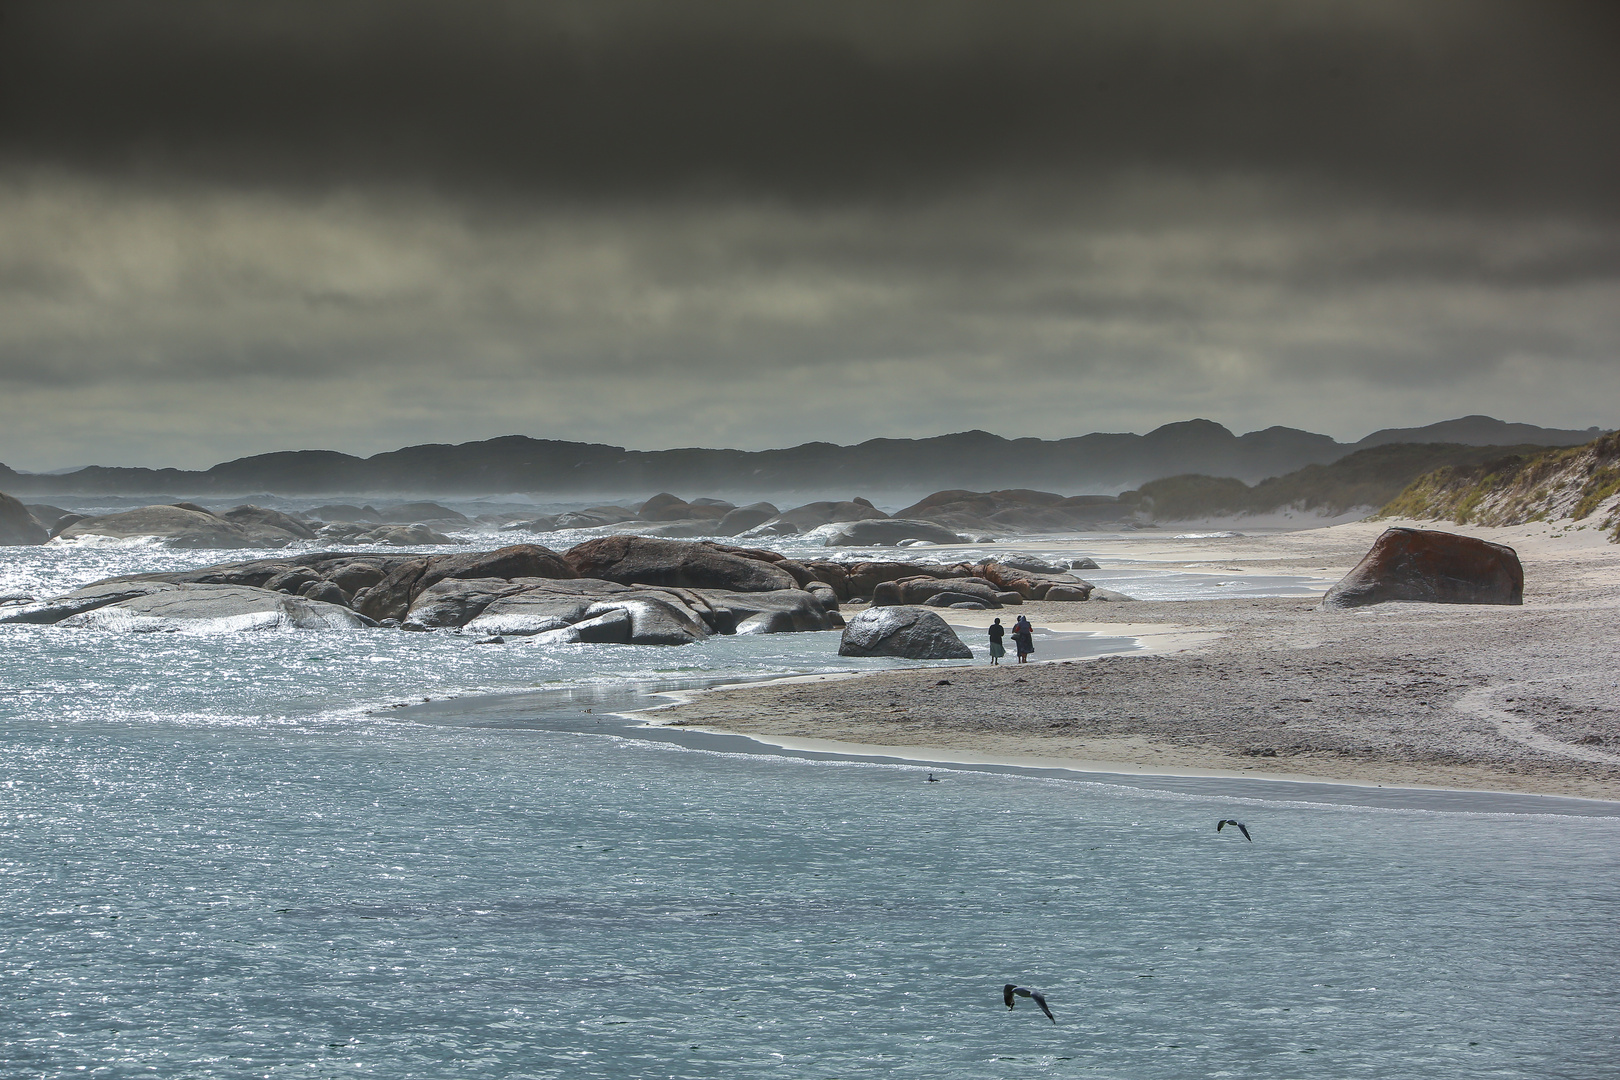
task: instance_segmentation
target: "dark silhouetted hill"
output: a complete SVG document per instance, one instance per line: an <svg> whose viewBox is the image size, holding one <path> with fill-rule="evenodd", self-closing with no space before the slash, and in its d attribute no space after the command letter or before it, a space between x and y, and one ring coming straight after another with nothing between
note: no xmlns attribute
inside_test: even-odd
<svg viewBox="0 0 1620 1080"><path fill-rule="evenodd" d="M767 494L802 491L999 490L1014 486L1069 491L1106 491L1138 486L1156 478L1194 473L1253 482L1336 461L1357 448L1322 435L1280 426L1238 435L1210 420L1197 419L1163 426L1146 434L1096 433L1060 440L1010 439L978 430L918 439L874 439L850 447L821 442L765 451L689 448L641 452L610 445L509 436L477 442L412 446L366 458L324 450L283 451L232 460L203 471L92 467L57 475L18 474L0 465L0 485L15 493L220 495L256 492L284 495L384 494L464 496L513 493L562 496L675 490ZM1501 429L1542 433L1543 429L1471 416L1417 432L1461 425L1471 432ZM1567 432L1553 431L1520 440L1562 446Z"/></svg>

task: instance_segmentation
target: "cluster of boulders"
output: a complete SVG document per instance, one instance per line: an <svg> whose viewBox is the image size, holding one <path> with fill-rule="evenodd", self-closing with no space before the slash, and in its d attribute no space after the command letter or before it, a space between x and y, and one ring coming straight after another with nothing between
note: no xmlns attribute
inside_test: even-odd
<svg viewBox="0 0 1620 1080"><path fill-rule="evenodd" d="M687 501L668 493L661 493L636 506L604 505L506 524L507 529L533 531L606 528L645 535L671 538L799 535L832 524L889 518L865 499L814 502L783 512L767 501L738 506L723 499L703 498Z"/></svg>
<svg viewBox="0 0 1620 1080"><path fill-rule="evenodd" d="M462 543L430 526L465 528L473 524L464 515L433 503L411 503L380 512L370 507L339 505L318 507L301 516L249 504L217 512L191 502L148 506L111 514L88 516L45 504L25 504L0 493L0 545L40 544L59 538L64 540L154 538L171 547L186 549L276 549L298 541L325 541L348 545L423 546Z"/></svg>
<svg viewBox="0 0 1620 1080"><path fill-rule="evenodd" d="M938 492L890 517L864 498L813 502L784 511L765 501L739 507L722 499L702 498L688 501L664 492L638 505L602 505L556 515L510 522L504 528L533 531L598 528L668 537L770 537L820 533L827 546L905 546L981 542L1004 532L1063 532L1116 526L1132 518L1132 509L1111 496L1063 496L1047 492L1015 489L984 493L957 490Z"/></svg>
<svg viewBox="0 0 1620 1080"><path fill-rule="evenodd" d="M180 572L141 574L109 579L53 599L0 604L0 622L110 627L133 630L215 630L381 626L420 631L455 629L495 642L514 635L549 642L676 644L703 640L712 635L828 630L843 627L842 602L870 599L877 611L896 609L900 615L867 616L851 648L888 649L887 656L960 649L946 644L930 607L992 607L1039 598L1085 599L1092 587L1051 567L1031 571L996 562L931 566L900 562L800 562L761 548L620 534L587 541L562 553L534 544L516 544L495 551L446 554L323 552L239 562Z"/></svg>
<svg viewBox="0 0 1620 1080"><path fill-rule="evenodd" d="M397 626L411 631L456 628L490 636L521 635L562 642L673 644L701 640L713 634L764 633L832 629L842 625L836 594L823 583L815 589L807 571L776 553L631 536L594 540L561 554L537 545L515 545L495 551L445 555L320 553L228 564L183 572L133 575L101 582L48 601L0 605L0 623L114 626L133 630L198 630L302 627Z"/></svg>

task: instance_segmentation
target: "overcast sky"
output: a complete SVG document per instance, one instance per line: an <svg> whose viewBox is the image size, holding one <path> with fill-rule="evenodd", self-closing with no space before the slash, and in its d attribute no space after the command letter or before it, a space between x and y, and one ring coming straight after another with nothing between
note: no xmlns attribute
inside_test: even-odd
<svg viewBox="0 0 1620 1080"><path fill-rule="evenodd" d="M516 433L652 448L694 445L757 448L982 428L1010 436L1141 430L1200 415L1241 431L1283 423L1343 438L1477 412L1559 428L1620 425L1620 5L1475 0L1319 3L685 2L170 3L0 3L0 463L32 470L96 463L197 467L256 452L312 446L358 453Z"/></svg>

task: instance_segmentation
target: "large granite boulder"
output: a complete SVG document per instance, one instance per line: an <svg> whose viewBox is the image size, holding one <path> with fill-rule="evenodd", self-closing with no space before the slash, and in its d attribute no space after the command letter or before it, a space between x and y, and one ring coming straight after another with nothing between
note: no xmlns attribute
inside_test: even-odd
<svg viewBox="0 0 1620 1080"><path fill-rule="evenodd" d="M562 513L554 519L553 529L572 529L597 528L637 520L637 512L624 507L609 505Z"/></svg>
<svg viewBox="0 0 1620 1080"><path fill-rule="evenodd" d="M49 537L47 530L20 501L9 495L0 492L0 546L19 546L44 544Z"/></svg>
<svg viewBox="0 0 1620 1080"><path fill-rule="evenodd" d="M840 655L860 657L887 656L924 660L937 659L972 659L971 651L937 613L922 607L885 607L869 609L852 617L844 629L839 650Z"/></svg>
<svg viewBox="0 0 1620 1080"><path fill-rule="evenodd" d="M571 578L581 576L557 553L540 545L518 544L487 552L426 556L398 563L378 583L371 587L359 608L362 613L376 620L404 618L413 602L430 587L447 578L488 578L510 580L516 578Z"/></svg>
<svg viewBox="0 0 1620 1080"><path fill-rule="evenodd" d="M845 502L818 501L790 509L750 531L762 534L791 535L808 532L832 523L888 518L862 497Z"/></svg>
<svg viewBox="0 0 1620 1080"><path fill-rule="evenodd" d="M297 539L314 540L316 533L304 521L282 512L250 504L244 504L224 511L219 516L242 527L250 533L268 541Z"/></svg>
<svg viewBox="0 0 1620 1080"><path fill-rule="evenodd" d="M757 502L738 507L728 512L720 519L715 528L715 534L723 536L735 536L755 528L779 516L780 510L769 502Z"/></svg>
<svg viewBox="0 0 1620 1080"><path fill-rule="evenodd" d="M306 517L325 522L378 522L382 520L380 512L370 505L358 506L350 504L327 504L309 509L305 513Z"/></svg>
<svg viewBox="0 0 1620 1080"><path fill-rule="evenodd" d="M90 537L108 537L118 539L154 537L171 547L187 549L234 549L279 547L287 543L260 539L241 526L204 510L172 505L154 505L120 513L84 518L60 532L56 540L78 540Z"/></svg>
<svg viewBox="0 0 1620 1080"><path fill-rule="evenodd" d="M965 542L965 538L943 526L932 522L897 518L859 520L842 524L825 537L825 546L895 546L909 540L940 544L957 544Z"/></svg>
<svg viewBox="0 0 1620 1080"><path fill-rule="evenodd" d="M383 510L380 515L380 521L409 524L429 521L454 525L464 525L471 524L470 519L457 511L433 502L412 502L394 506Z"/></svg>
<svg viewBox="0 0 1620 1080"><path fill-rule="evenodd" d="M638 513L641 520L650 522L686 520L694 518L690 504L674 495L667 493L660 493L647 500L639 509Z"/></svg>
<svg viewBox="0 0 1620 1080"><path fill-rule="evenodd" d="M0 614L0 622L50 623L66 627L89 627L138 632L178 631L196 633L219 633L258 630L310 629L324 630L360 628L370 623L344 607L248 586L220 585L155 581L125 582L89 586L44 604L28 605L23 611Z"/></svg>
<svg viewBox="0 0 1620 1080"><path fill-rule="evenodd" d="M1130 517L1133 509L1112 496L1065 496L1022 488L986 492L951 490L937 492L897 513L896 517L928 519L958 530L998 532L1074 532L1115 523Z"/></svg>
<svg viewBox="0 0 1620 1080"><path fill-rule="evenodd" d="M1355 568L1327 592L1322 603L1325 608L1348 608L1394 601L1471 604L1519 605L1523 595L1523 570L1514 548L1474 538L1432 530L1388 528Z"/></svg>
<svg viewBox="0 0 1620 1080"><path fill-rule="evenodd" d="M79 519L84 516L62 508L47 504L25 504L28 511L37 523L49 532L56 530L58 526L65 527L73 522L65 519Z"/></svg>
<svg viewBox="0 0 1620 1080"><path fill-rule="evenodd" d="M752 592L795 588L798 584L790 573L761 559L746 557L719 545L631 535L616 535L588 541L569 550L563 557L579 576L597 578L621 583Z"/></svg>

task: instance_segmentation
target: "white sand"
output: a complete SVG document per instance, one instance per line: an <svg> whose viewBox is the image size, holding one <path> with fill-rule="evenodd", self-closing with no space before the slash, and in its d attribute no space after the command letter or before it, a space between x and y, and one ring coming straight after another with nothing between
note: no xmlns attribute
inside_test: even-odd
<svg viewBox="0 0 1620 1080"><path fill-rule="evenodd" d="M1484 530L1416 522L1359 522L1306 531L1196 540L1157 538L1086 543L1084 550L1106 567L1114 557L1157 561L1166 568L1341 577L1390 523L1443 528L1514 546L1526 568L1524 606L1391 604L1348 611L1323 611L1315 598L1173 602L1028 604L1022 609L1042 628L1141 637L1145 650L1096 660L887 671L853 679L812 679L711 691L655 715L657 720L744 734L784 745L950 761L999 762L1135 773L1230 775L1545 793L1620 800L1620 546L1563 522ZM952 613L959 624L986 625L995 613Z"/></svg>

